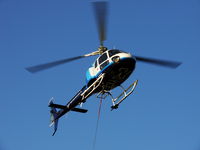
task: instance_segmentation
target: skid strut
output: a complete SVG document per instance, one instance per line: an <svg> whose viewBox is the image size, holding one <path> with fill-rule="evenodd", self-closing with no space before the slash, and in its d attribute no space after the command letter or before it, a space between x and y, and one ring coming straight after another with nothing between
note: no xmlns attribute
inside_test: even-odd
<svg viewBox="0 0 200 150"><path fill-rule="evenodd" d="M94 91L100 86L102 82L105 75L106 74L101 74L103 75L100 75L96 81L91 85L81 94L82 98L82 102L83 101L89 97L93 92Z"/></svg>
<svg viewBox="0 0 200 150"><path fill-rule="evenodd" d="M118 108L119 104L123 101L133 92L137 85L138 81L137 79L136 81L135 81L126 89L120 85L120 87L121 87L123 91L120 95L115 98L114 98L110 92L108 92L108 96L109 94L112 100L112 104L114 105L111 106L111 110L116 109Z"/></svg>

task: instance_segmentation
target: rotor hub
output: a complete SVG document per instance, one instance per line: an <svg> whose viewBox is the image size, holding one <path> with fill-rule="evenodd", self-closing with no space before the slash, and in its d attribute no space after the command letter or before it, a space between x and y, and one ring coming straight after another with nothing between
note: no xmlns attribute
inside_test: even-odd
<svg viewBox="0 0 200 150"><path fill-rule="evenodd" d="M101 45L98 49L100 55L104 53L104 52L108 50L107 47L102 46Z"/></svg>

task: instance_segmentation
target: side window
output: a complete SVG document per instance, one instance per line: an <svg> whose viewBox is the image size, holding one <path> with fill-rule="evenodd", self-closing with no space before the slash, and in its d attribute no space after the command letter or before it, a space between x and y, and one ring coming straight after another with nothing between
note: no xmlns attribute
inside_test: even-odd
<svg viewBox="0 0 200 150"><path fill-rule="evenodd" d="M97 61L95 61L95 68L97 68Z"/></svg>
<svg viewBox="0 0 200 150"><path fill-rule="evenodd" d="M103 68L109 64L109 61L108 61L104 62L104 63L100 65L100 69L102 70Z"/></svg>
<svg viewBox="0 0 200 150"><path fill-rule="evenodd" d="M104 53L103 55L99 57L99 64L100 64L106 60L107 58L107 53Z"/></svg>

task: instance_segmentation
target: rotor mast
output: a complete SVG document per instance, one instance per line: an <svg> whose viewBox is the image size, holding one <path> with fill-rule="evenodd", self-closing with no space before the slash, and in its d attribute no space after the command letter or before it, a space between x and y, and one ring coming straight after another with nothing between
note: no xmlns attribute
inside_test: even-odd
<svg viewBox="0 0 200 150"><path fill-rule="evenodd" d="M107 22L108 6L108 2L102 1L98 1L100 2L95 2L91 3L93 4L94 13L95 17L98 30L99 39L100 43L100 45L98 49L100 55L106 51L107 49L108 48L104 47L104 42L106 39L106 28Z"/></svg>

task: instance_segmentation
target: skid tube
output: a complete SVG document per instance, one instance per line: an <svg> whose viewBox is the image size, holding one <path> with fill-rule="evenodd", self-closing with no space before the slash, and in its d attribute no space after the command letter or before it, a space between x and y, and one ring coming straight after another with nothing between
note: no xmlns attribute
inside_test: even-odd
<svg viewBox="0 0 200 150"><path fill-rule="evenodd" d="M108 95L110 95L112 102L113 105L111 107L111 112L113 109L117 109L120 103L124 101L135 89L137 85L138 81L137 79L136 81L135 81L126 89L122 88L124 87L120 85L120 87L121 87L123 91L120 95L115 98L114 98L110 92L108 92Z"/></svg>

